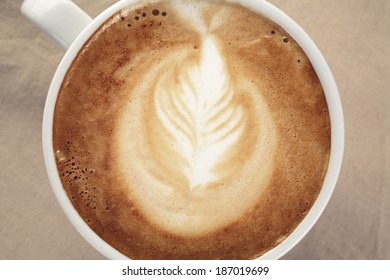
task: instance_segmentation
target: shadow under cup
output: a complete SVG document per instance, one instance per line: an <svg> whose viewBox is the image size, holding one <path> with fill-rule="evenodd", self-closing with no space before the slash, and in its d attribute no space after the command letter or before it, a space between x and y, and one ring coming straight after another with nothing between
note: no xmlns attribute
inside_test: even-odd
<svg viewBox="0 0 390 280"><path fill-rule="evenodd" d="M288 33L298 44L302 48L312 65L323 88L330 118L331 136L331 148L328 168L322 188L315 202L308 213L291 234L277 246L258 258L262 259L276 259L281 257L297 244L306 234L319 218L326 206L334 190L341 166L344 146L344 124L342 108L337 87L331 72L322 54L307 34L290 18L277 8L265 1L259 0L257 1L234 1L251 10L257 12L274 21ZM60 176L57 169L53 143L53 125L54 115L58 94L66 74L80 50L88 40L103 23L114 14L121 9L137 1L120 1L101 14L88 25L75 40L66 53L57 70L51 84L45 106L43 125L43 146L46 168L52 186L56 196L67 217L84 238L100 252L109 259L128 259L127 257L108 244L96 234L80 216L74 207L62 185Z"/></svg>

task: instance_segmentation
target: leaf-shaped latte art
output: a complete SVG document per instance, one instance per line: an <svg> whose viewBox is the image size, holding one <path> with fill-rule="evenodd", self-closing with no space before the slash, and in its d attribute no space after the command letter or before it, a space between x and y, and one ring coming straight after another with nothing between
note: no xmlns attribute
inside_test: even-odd
<svg viewBox="0 0 390 280"><path fill-rule="evenodd" d="M242 108L233 101L234 93L234 85L231 80L224 61L214 38L210 36L205 39L202 46L200 61L191 65L184 65L179 70L176 77L171 77L169 84L166 79L161 78L155 89L155 108L162 125L170 133L172 140L172 144L175 148L177 153L184 158L186 164L183 168L183 173L188 180L190 190L197 188L218 180L218 175L214 171L215 167L219 164L224 154L235 148L244 129L243 114Z"/></svg>

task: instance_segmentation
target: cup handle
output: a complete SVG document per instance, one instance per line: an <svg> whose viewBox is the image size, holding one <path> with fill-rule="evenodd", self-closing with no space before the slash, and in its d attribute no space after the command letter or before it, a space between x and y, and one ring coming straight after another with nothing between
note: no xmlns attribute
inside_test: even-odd
<svg viewBox="0 0 390 280"><path fill-rule="evenodd" d="M21 12L60 45L64 50L68 49L74 40L80 33L93 19L70 0L24 0L24 1L21 7Z"/></svg>

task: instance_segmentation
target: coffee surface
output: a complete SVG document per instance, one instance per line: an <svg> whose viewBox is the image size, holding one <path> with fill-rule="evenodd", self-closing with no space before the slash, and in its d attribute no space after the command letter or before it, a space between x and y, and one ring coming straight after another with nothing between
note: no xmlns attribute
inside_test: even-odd
<svg viewBox="0 0 390 280"><path fill-rule="evenodd" d="M284 240L303 219L317 197L326 174L330 150L330 120L322 87L306 55L291 37L275 23L239 5L221 1L177 0L138 3L121 10L104 23L82 48L67 73L57 99L53 129L53 138L58 170L65 190L80 215L99 236L119 251L133 259L248 259L258 257Z"/></svg>

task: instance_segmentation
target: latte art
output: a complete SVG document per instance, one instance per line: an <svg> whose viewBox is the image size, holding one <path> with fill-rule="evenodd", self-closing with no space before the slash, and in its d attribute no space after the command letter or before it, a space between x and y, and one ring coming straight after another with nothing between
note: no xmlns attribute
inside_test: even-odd
<svg viewBox="0 0 390 280"><path fill-rule="evenodd" d="M159 79L155 92L154 104L159 118L165 128L170 134L169 140L176 147L176 151L184 160L183 172L188 180L190 190L218 181L218 176L213 169L217 166L223 156L236 147L244 129L243 111L240 105L234 103L233 99L235 90L217 46L212 37L208 37L202 43L201 58L198 64L188 66L188 69L179 70L178 83L172 83L174 73L168 72L171 76L164 74Z"/></svg>
<svg viewBox="0 0 390 280"><path fill-rule="evenodd" d="M270 20L237 4L223 1L187 0L142 1L121 10L108 19L83 46L67 73L57 99L53 129L53 142L58 170L63 186L75 208L87 224L104 240L120 252L133 259L248 259L258 257L284 240L302 220L313 204L321 188L327 169L330 147L330 125L326 102L321 85L307 57L293 39L281 28Z"/></svg>

